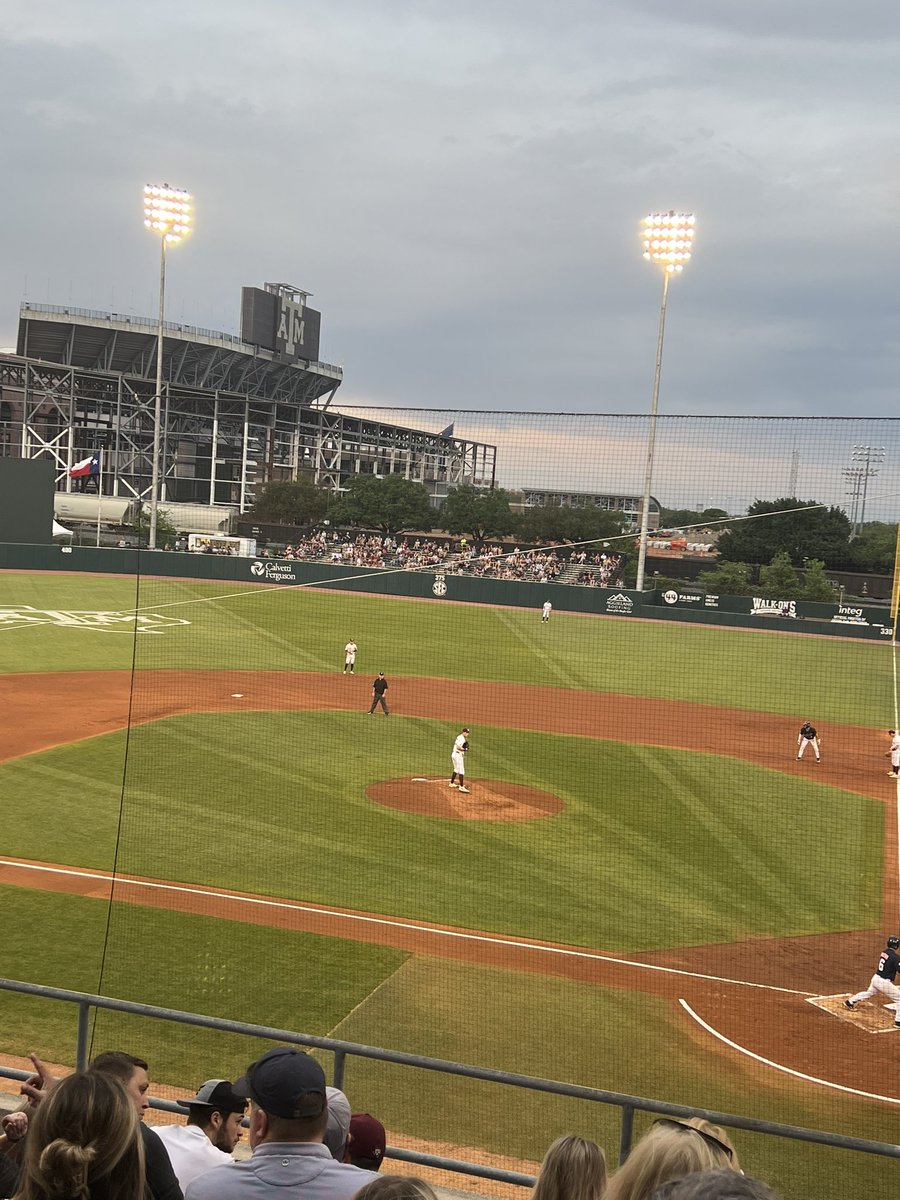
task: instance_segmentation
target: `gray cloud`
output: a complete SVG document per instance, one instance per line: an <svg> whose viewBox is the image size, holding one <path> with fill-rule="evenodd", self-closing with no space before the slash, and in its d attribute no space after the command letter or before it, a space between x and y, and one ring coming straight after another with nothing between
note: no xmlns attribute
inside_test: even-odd
<svg viewBox="0 0 900 1200"><path fill-rule="evenodd" d="M661 405L672 412L893 414L896 407L893 230L898 194L894 128L898 18L879 3L721 5L713 1L537 4L534 0L260 3L251 9L228 0L153 6L49 2L13 14L0 35L0 103L6 116L7 214L0 297L0 345L14 342L17 304L22 297L147 314L155 309L155 248L140 224L140 189L147 179L164 179L196 191L198 224L195 236L171 256L169 312L177 320L234 331L241 284L284 278L309 289L324 312L322 356L345 366L347 402L642 412L649 400L660 279L640 257L636 222L655 207L695 209L699 218L696 260L672 286Z"/></svg>

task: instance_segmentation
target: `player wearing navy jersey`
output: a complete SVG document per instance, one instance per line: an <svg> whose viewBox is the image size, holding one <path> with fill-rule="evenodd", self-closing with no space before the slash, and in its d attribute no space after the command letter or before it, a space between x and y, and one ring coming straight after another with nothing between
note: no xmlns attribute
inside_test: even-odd
<svg viewBox="0 0 900 1200"><path fill-rule="evenodd" d="M798 747L797 760L802 759L805 750L808 745L812 745L816 762L820 763L820 743L816 729L808 719L801 727L797 739Z"/></svg>
<svg viewBox="0 0 900 1200"><path fill-rule="evenodd" d="M886 948L881 951L876 969L871 979L868 989L860 992L845 1000L845 1007L852 1009L860 1002L872 998L878 993L890 999L895 1014L894 1027L900 1027L900 1011L897 1007L900 1002L900 989L893 983L900 967L900 955L896 952L900 946L900 938L892 936L887 939Z"/></svg>

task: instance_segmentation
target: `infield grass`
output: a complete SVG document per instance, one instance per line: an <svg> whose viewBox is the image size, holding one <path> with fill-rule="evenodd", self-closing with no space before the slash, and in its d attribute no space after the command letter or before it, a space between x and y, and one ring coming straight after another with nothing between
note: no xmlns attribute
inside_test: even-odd
<svg viewBox="0 0 900 1200"><path fill-rule="evenodd" d="M457 821L407 813L373 803L364 794L369 782L426 775L444 780L455 729L438 722L402 717L369 719L361 713L303 713L181 716L134 729L131 734L120 823L120 796L126 734L112 734L0 765L0 787L6 795L29 797L5 830L5 850L17 856L108 869L116 859L119 871L613 950L734 941L750 935L788 935L877 925L881 892L882 807L877 801L746 764L736 773L729 761L703 754L482 727L469 758L478 776L521 782L559 795L566 809L555 816L524 822Z"/></svg>
<svg viewBox="0 0 900 1200"><path fill-rule="evenodd" d="M122 611L135 608L190 623L132 637L126 625L113 632L42 625L0 629L0 671L131 669L208 669L341 670L343 644L352 636L360 645L358 672L506 681L685 700L721 706L878 727L889 724L884 698L889 695L890 647L879 643L558 614L545 626L535 611L325 593L303 588L236 589L233 585L143 578L137 581L99 576L70 576L9 573L0 575L0 602L44 609Z"/></svg>

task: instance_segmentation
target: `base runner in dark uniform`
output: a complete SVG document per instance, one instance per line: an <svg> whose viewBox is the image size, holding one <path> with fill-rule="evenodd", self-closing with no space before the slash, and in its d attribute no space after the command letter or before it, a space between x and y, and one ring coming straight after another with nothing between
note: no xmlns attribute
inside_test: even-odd
<svg viewBox="0 0 900 1200"><path fill-rule="evenodd" d="M798 750L797 757L798 761L802 759L807 746L812 744L816 763L820 763L820 740L818 737L816 729L808 719L801 727L797 738Z"/></svg>
<svg viewBox="0 0 900 1200"><path fill-rule="evenodd" d="M900 947L900 938L892 936L887 939L886 948L881 951L876 969L871 979L868 989L860 992L845 1000L845 1007L852 1010L859 1002L873 998L877 992L888 998L894 1008L895 1018L895 1027L900 1027L900 1011L897 1007L900 1002L900 989L893 983L900 967L900 956L897 952Z"/></svg>

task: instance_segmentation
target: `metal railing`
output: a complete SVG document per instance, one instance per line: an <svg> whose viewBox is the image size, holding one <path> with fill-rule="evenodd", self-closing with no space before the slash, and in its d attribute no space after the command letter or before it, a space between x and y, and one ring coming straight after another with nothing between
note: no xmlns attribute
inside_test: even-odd
<svg viewBox="0 0 900 1200"><path fill-rule="evenodd" d="M320 1050L333 1054L332 1084L343 1091L347 1057L363 1058L618 1107L621 1115L618 1162L626 1160L632 1144L635 1112L644 1112L681 1118L700 1117L724 1127L900 1160L900 1146L896 1145L620 1093L339 1040L79 992L0 978L0 990L30 995L78 1005L75 1065L80 1070L88 1065L90 1010L103 1009ZM533 1176L388 1146L385 1157L471 1176L529 1187L534 1186ZM184 1110L171 1100L151 1099L151 1108L183 1114ZM28 1073L0 1066L0 1077L24 1081Z"/></svg>

